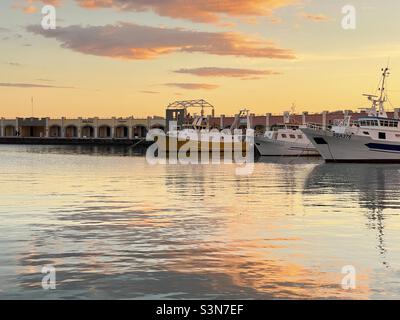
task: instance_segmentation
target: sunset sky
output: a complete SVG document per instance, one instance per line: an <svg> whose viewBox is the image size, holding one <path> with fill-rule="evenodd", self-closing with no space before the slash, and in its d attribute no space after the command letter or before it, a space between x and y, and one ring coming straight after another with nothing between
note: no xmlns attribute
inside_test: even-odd
<svg viewBox="0 0 400 320"><path fill-rule="evenodd" d="M362 93L375 93L379 79L379 68L386 66L390 57L391 75L389 85L390 100L389 109L400 105L400 23L399 18L400 4L399 0L356 0L352 1L300 0L44 0L2 0L0 4L1 17L0 22L0 89L1 117L31 116L31 97L34 97L34 116L66 117L90 117L164 115L165 105L176 100L204 98L215 106L217 114L233 114L245 106L256 114L279 113L291 109L292 102L296 104L296 111L318 112L323 110L356 109L365 105ZM41 9L47 3L57 7L57 29L45 31L41 26ZM357 25L355 30L343 30L341 23L343 6L351 3L356 8Z"/></svg>

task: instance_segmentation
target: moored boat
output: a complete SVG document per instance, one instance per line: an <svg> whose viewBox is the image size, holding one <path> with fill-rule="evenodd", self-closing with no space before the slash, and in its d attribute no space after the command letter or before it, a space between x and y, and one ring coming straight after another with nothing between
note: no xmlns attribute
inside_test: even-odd
<svg viewBox="0 0 400 320"><path fill-rule="evenodd" d="M195 116L190 124L185 125L182 129L177 129L169 130L165 135L161 134L157 138L158 151L162 153L179 152L221 152L219 153L238 151L245 152L253 150L253 142L250 138L254 136L254 131L251 127L249 110L243 109L236 115L235 120L231 127L223 130L219 130L211 127L208 121L208 117L204 116L203 111L200 116ZM239 126L245 124L246 128L242 130Z"/></svg>
<svg viewBox="0 0 400 320"><path fill-rule="evenodd" d="M263 136L255 136L255 145L261 156L320 156L317 150L300 129L303 125L289 124L279 125L275 130L266 131Z"/></svg>
<svg viewBox="0 0 400 320"><path fill-rule="evenodd" d="M302 129L303 132L316 148L327 162L400 162L400 132L399 119L388 118L384 105L387 100L387 96L385 88L387 78L390 70L386 68L382 70L382 78L379 90L380 94L379 97L374 95L365 95L372 104L371 108L366 109L367 115L352 122L350 117L340 124L333 126L331 130L324 130L317 126L310 126Z"/></svg>

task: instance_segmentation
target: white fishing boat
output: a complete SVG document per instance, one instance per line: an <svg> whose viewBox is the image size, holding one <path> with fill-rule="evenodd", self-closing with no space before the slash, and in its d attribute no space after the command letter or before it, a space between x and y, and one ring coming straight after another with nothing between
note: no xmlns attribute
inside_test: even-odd
<svg viewBox="0 0 400 320"><path fill-rule="evenodd" d="M390 162L388 163L400 162L400 134L399 119L388 118L384 105L387 100L387 96L385 88L387 78L390 70L386 68L382 70L382 78L379 90L381 95L365 95L372 104L371 108L366 109L367 115L352 122L351 117L347 117L344 121L333 126L331 130L324 130L318 126L311 125L301 130L313 144L327 162Z"/></svg>
<svg viewBox="0 0 400 320"><path fill-rule="evenodd" d="M265 132L264 135L255 137L255 145L261 156L319 156L318 152L311 142L303 133L299 128L307 126L292 124L284 124L277 127L276 130L270 130Z"/></svg>
<svg viewBox="0 0 400 320"><path fill-rule="evenodd" d="M164 135L160 135L157 139L158 150L162 153L179 152L179 153L192 151L205 152L227 152L240 151L244 152L252 150L252 142L249 138L254 137L254 131L251 127L249 110L243 109L235 116L235 120L231 127L220 131L215 128L211 128L209 121L209 117L205 116L202 109L201 115L194 115L192 123L184 125L182 129L176 129L170 130ZM246 129L239 129L245 124Z"/></svg>

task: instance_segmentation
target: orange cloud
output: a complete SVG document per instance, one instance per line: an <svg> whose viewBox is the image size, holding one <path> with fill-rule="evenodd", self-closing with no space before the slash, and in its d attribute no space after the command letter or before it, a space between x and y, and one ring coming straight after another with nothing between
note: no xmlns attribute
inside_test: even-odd
<svg viewBox="0 0 400 320"><path fill-rule="evenodd" d="M58 6L62 3L61 2L60 0L26 0L26 2L29 6L30 5L34 3L41 3L47 5L51 5Z"/></svg>
<svg viewBox="0 0 400 320"><path fill-rule="evenodd" d="M51 85L47 85L28 83L0 83L0 87L4 87L23 88L46 88L65 89L75 89L74 87L56 86Z"/></svg>
<svg viewBox="0 0 400 320"><path fill-rule="evenodd" d="M132 11L152 11L162 16L166 16L174 18L180 18L198 22L215 23L219 22L221 16L241 17L242 16L270 16L273 11L281 7L292 5L298 2L298 0L192 0L188 1L176 0L88 0L76 0L80 6L91 9L96 8L114 8L119 10Z"/></svg>
<svg viewBox="0 0 400 320"><path fill-rule="evenodd" d="M177 0L75 0L79 6L89 9L104 8L111 8L119 10L140 12L147 11L152 11L161 16L167 16L173 18L179 18L189 20L196 22L211 23L216 23L222 26L231 26L233 23L220 22L222 17L249 17L247 21L254 24L254 17L267 16L271 17L273 12L277 9L296 4L300 0L201 0L191 0L187 1ZM17 7L28 13L32 13L37 11L36 7L31 4L36 3L50 4L56 6L61 5L62 0L25 0L26 6L16 5L13 7Z"/></svg>
<svg viewBox="0 0 400 320"><path fill-rule="evenodd" d="M329 19L326 15L322 14L308 14L304 13L303 16L306 19L315 22L321 22L328 21Z"/></svg>
<svg viewBox="0 0 400 320"><path fill-rule="evenodd" d="M36 25L27 27L28 31L50 38L54 38L60 42L62 47L86 54L124 59L150 59L175 52L192 52L219 55L225 55L279 59L294 59L295 55L292 50L280 48L273 43L260 38L250 37L240 33L226 32L202 32L178 29L150 27L127 23L120 23L116 25L96 26L79 26L59 27L55 30L44 30Z"/></svg>
<svg viewBox="0 0 400 320"><path fill-rule="evenodd" d="M61 4L60 0L25 0L24 4L19 3L16 1L13 2L15 3L11 6L15 9L18 9L23 11L23 12L28 14L32 14L36 13L39 10L35 4L36 3L40 3L46 5L51 5L58 6Z"/></svg>
<svg viewBox="0 0 400 320"><path fill-rule="evenodd" d="M139 92L142 92L140 93L149 94L159 94L159 92L146 90L143 90Z"/></svg>
<svg viewBox="0 0 400 320"><path fill-rule="evenodd" d="M209 84L201 83L167 83L166 86L175 87L188 90L211 90L215 89L219 87L218 85Z"/></svg>
<svg viewBox="0 0 400 320"><path fill-rule="evenodd" d="M25 7L24 6L23 11L28 14L32 14L37 12L37 8L34 6L30 5Z"/></svg>
<svg viewBox="0 0 400 320"><path fill-rule="evenodd" d="M254 76L278 75L282 73L270 70L257 70L249 69L229 68L207 67L201 68L194 68L188 69L186 68L173 71L176 73L189 74L204 77L228 77L250 79L246 77L252 77L251 79L258 78Z"/></svg>

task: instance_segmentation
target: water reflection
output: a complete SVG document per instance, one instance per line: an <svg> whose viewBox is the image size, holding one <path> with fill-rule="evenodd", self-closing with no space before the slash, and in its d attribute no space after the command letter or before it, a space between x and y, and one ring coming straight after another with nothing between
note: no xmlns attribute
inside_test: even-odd
<svg viewBox="0 0 400 320"><path fill-rule="evenodd" d="M53 154L68 154L73 155L80 154L84 155L107 156L130 156L143 155L145 152L143 148L135 148L131 146L93 145L38 145L26 146L22 145L20 146L15 146L20 152L24 152L44 154L52 153Z"/></svg>
<svg viewBox="0 0 400 320"><path fill-rule="evenodd" d="M385 242L385 222L392 214L398 214L392 211L385 214L385 211L400 209L400 165L361 164L323 164L315 167L306 180L304 190L304 194L310 194L323 195L329 193L337 195L349 194L357 198L360 208L367 209L363 211L366 219L366 224L369 229L376 231L377 247L384 266L389 267L387 259L387 248Z"/></svg>
<svg viewBox="0 0 400 320"><path fill-rule="evenodd" d="M378 266L373 253L377 241L370 230L376 230L381 254L394 271L400 259L396 253L398 246L398 175L396 167L361 167L321 165L318 159L296 163L291 159L259 161L252 176L236 176L235 165L148 165L143 157L133 157L117 153L100 156L99 151L71 152L71 148L1 147L2 166L0 172L0 244L1 286L0 297L11 298L205 298L367 298L377 293L389 292L398 297L400 290L387 286L381 279L393 279ZM341 267L350 261L358 266L359 279L356 291L346 292L341 287ZM54 264L57 269L57 290L51 292L42 290L40 269L45 264ZM358 222L360 217L368 221L367 225Z"/></svg>

